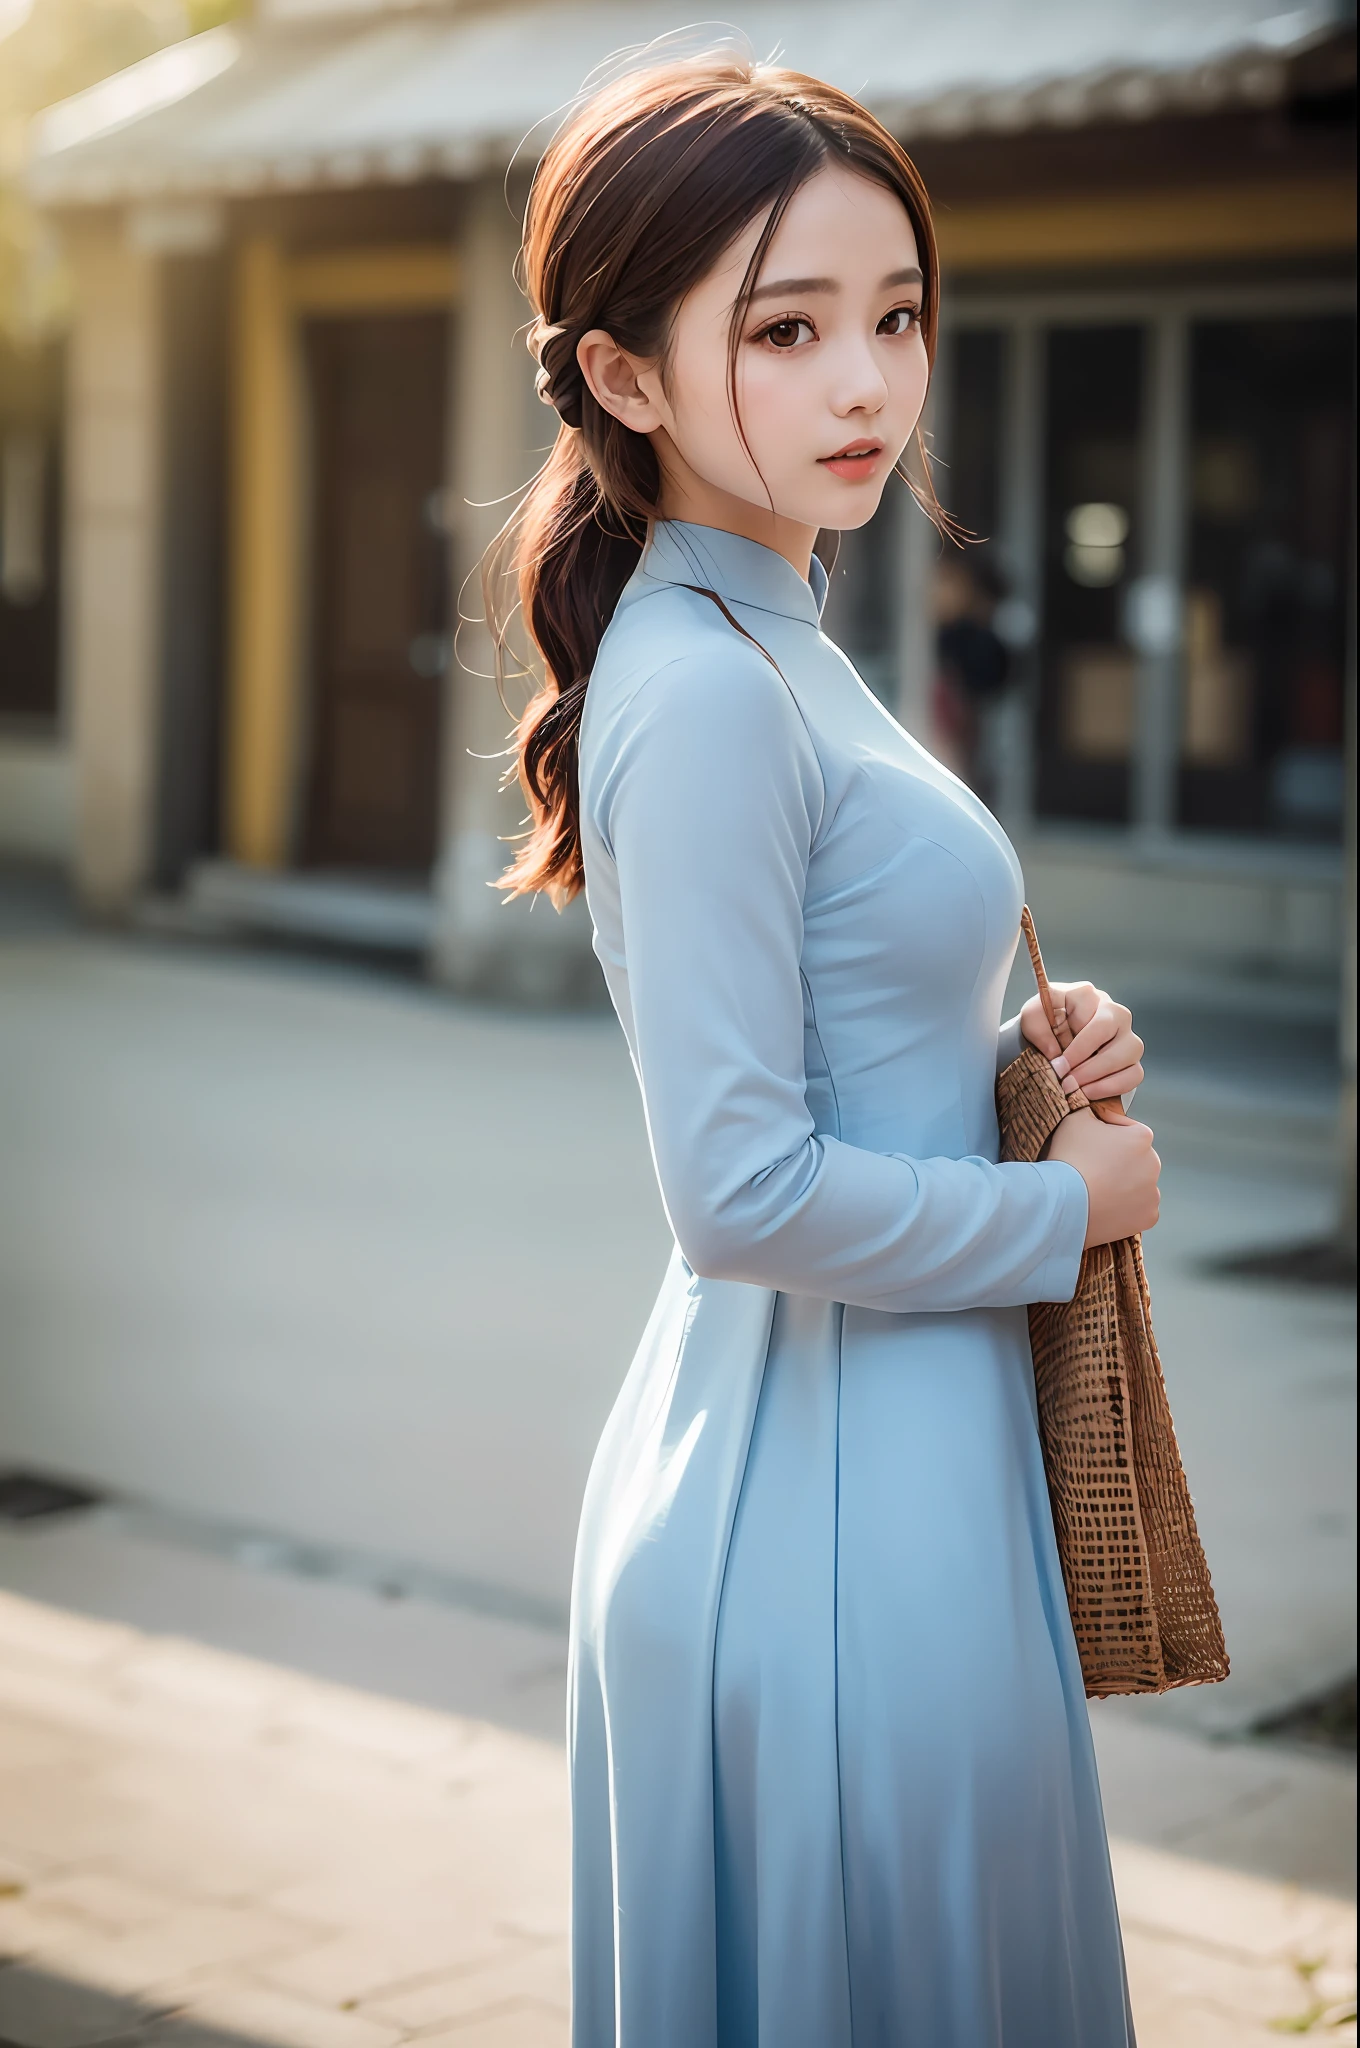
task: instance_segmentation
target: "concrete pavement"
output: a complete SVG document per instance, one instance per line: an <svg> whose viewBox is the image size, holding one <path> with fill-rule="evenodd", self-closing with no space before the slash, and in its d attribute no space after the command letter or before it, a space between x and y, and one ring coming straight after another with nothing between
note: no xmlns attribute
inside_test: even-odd
<svg viewBox="0 0 1360 2048"><path fill-rule="evenodd" d="M27 2048L89 2048L115 2036L234 2034L291 2048L373 2048L425 2032L479 2045L562 2038L562 1620L580 1486L599 1426L645 1317L667 1247L630 1071L609 1019L517 1016L450 1005L415 982L335 962L158 948L0 916L1 1460L95 1480L110 1497L89 1514L1 1529L0 1617L0 1850L13 1864L3 1940L28 1961L0 1971L0 2035ZM1236 1669L1227 1687L1099 1707L1094 1716L1144 2048L1265 2039L1270 2021L1333 2031L1353 1919L1354 1765L1242 1739L1257 1720L1354 1670L1354 1302L1343 1294L1222 1278L1219 1255L1317 1235L1330 1221L1326 1072L1315 1051L1274 1085L1289 1033L1250 1037L1216 1071L1213 1032L1173 1037L1141 1098L1166 1160L1164 1222L1149 1244L1159 1336ZM245 1910L283 1917L297 1956L394 1940L361 1986L280 1970L238 1918ZM404 1763L357 1761L379 1726Z"/></svg>
<svg viewBox="0 0 1360 2048"><path fill-rule="evenodd" d="M624 1047L604 1018L535 1019L448 1007L420 985L306 962L203 955L57 937L0 948L0 1071L24 1081L6 1091L0 1185L0 1289L8 1305L3 1387L10 1452L45 1469L85 1474L150 1501L290 1535L417 1560L564 1610L580 1487L601 1424L657 1287L669 1250Z"/></svg>
<svg viewBox="0 0 1360 2048"><path fill-rule="evenodd" d="M0 2037L25 2048L213 2048L254 2041L282 2048L567 2048L565 1784L561 1749L463 1719L323 1684L268 1665L0 1595L0 1956ZM1116 1837L1113 1850L1141 2048L1250 2048L1289 2031L1354 2043L1354 1911L1337 1899ZM1199 1749L1189 1738L1163 1733L1161 1743Z"/></svg>
<svg viewBox="0 0 1360 2048"><path fill-rule="evenodd" d="M475 1723L302 1680L280 1669L0 1596L0 1944L0 2036L25 2048L91 2048L102 2041L202 2048L248 2039L288 2048L388 2048L413 2037L468 2048L551 2048L565 2040L565 1789L560 1750Z"/></svg>
<svg viewBox="0 0 1360 2048"><path fill-rule="evenodd" d="M8 1459L95 1480L181 1524L188 1543L303 1553L311 1577L434 1573L474 1612L561 1626L577 1512L592 1447L648 1310L669 1247L632 1077L618 1031L608 1017L526 1016L449 1004L418 983L311 960L140 947L58 930L0 942L0 1072L24 1079L5 1093L0 1177L0 1289L7 1311L0 1370ZM1230 1684L1140 1709L1232 1734L1355 1668L1354 1296L1214 1277L1206 1267L1220 1253L1306 1238L1327 1228L1333 1195L1317 1103L1271 1091L1278 1059L1224 1080L1214 1069L1159 1069L1154 1045L1146 1106L1165 1158L1163 1223L1148 1242L1157 1321L1178 1425L1235 1662Z"/></svg>

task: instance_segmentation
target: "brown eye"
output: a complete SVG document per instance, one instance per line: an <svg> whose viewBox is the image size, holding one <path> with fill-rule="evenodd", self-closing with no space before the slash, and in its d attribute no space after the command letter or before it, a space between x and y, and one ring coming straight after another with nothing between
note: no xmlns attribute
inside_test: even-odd
<svg viewBox="0 0 1360 2048"><path fill-rule="evenodd" d="M773 323L764 330L764 338L777 348L786 351L796 347L804 334L811 335L811 328L805 320L790 317Z"/></svg>
<svg viewBox="0 0 1360 2048"><path fill-rule="evenodd" d="M920 314L918 309L908 306L903 306L892 310L880 324L880 331L885 332L891 336L899 336L907 333L919 322Z"/></svg>

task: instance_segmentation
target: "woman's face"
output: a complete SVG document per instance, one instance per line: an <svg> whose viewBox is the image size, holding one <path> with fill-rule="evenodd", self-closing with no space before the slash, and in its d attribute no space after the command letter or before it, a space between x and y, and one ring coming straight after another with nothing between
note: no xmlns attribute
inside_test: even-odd
<svg viewBox="0 0 1360 2048"><path fill-rule="evenodd" d="M771 241L738 337L734 389L742 427L733 418L729 372L732 313L764 220L756 219L679 306L664 365L623 358L599 330L581 342L581 363L598 397L630 427L651 434L663 475L662 514L726 528L777 547L801 563L819 529L854 529L869 520L922 412L929 371L920 324L923 284L915 234L902 203L887 187L838 165L819 171L795 193Z"/></svg>

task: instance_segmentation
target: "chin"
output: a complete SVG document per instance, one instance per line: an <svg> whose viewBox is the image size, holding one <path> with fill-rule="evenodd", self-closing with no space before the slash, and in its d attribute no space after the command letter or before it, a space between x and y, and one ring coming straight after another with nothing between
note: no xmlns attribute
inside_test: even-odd
<svg viewBox="0 0 1360 2048"><path fill-rule="evenodd" d="M887 482L886 477L828 494L805 523L815 524L822 530L846 532L856 530L869 522L879 509Z"/></svg>
<svg viewBox="0 0 1360 2048"><path fill-rule="evenodd" d="M827 526L838 531L853 531L867 524L879 510L883 494L881 490L867 494L861 501L857 493L856 502L841 508L839 516L836 520L827 519Z"/></svg>

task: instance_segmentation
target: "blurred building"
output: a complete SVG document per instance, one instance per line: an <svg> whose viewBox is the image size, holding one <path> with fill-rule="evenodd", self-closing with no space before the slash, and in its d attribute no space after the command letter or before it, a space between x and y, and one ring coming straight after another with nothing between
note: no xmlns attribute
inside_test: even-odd
<svg viewBox="0 0 1360 2048"><path fill-rule="evenodd" d="M254 18L172 47L48 112L35 130L30 188L59 221L77 280L70 339L5 416L0 574L0 800L8 842L67 854L89 903L116 914L151 890L275 922L427 946L448 981L552 993L586 972L583 918L501 904L488 888L522 807L496 789L508 721L491 684L454 660L454 619L482 547L545 449L552 421L534 401L513 270L517 211L536 150L592 65L675 26L676 10L650 0L416 7L346 0L261 0ZM986 717L990 779L1052 933L1160 950L1194 965L1331 976L1341 960L1347 691L1353 708L1354 38L1343 7L1262 0L958 0L745 0L730 11L755 47L855 88L909 143L935 196L946 275L945 322L932 422L945 501L987 543L1007 589L996 622L1012 646L1015 687ZM838 557L831 622L873 683L919 731L931 691L933 533L902 499ZM475 627L459 643L472 669L490 666Z"/></svg>

